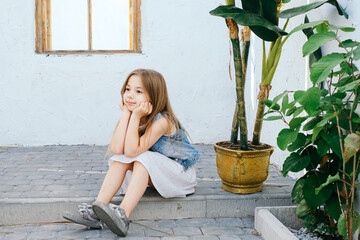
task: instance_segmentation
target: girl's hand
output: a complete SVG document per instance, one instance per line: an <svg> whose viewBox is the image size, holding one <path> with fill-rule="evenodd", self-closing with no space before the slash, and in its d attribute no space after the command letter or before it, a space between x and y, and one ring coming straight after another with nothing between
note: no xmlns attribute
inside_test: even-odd
<svg viewBox="0 0 360 240"><path fill-rule="evenodd" d="M130 113L131 112L128 108L124 103L124 100L122 99L119 104L120 109L121 107L122 112L129 112Z"/></svg>
<svg viewBox="0 0 360 240"><path fill-rule="evenodd" d="M133 110L133 114L137 115L140 118L145 116L149 116L147 115L151 114L153 107L151 103L149 102L141 102L137 108Z"/></svg>

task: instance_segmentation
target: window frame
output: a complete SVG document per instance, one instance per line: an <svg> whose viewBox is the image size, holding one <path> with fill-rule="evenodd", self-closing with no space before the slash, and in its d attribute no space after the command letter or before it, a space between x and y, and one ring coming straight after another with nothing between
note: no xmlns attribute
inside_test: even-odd
<svg viewBox="0 0 360 240"><path fill-rule="evenodd" d="M141 0L129 0L130 5L129 14L129 21L130 25L129 32L130 30L129 36L130 50L92 50L92 23L91 6L92 0L88 0L88 21L89 33L88 37L89 45L88 43L89 50L51 50L52 46L51 45L51 0L36 0L35 22L36 26L36 53L45 54L102 54L125 53L141 53L141 43L140 39L141 27L141 12L140 10Z"/></svg>

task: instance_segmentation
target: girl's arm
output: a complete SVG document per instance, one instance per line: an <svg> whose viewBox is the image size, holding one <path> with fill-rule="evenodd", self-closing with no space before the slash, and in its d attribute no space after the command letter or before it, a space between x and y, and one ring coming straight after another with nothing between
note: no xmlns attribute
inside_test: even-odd
<svg viewBox="0 0 360 240"><path fill-rule="evenodd" d="M116 127L110 143L110 151L115 154L118 155L124 154L124 146L126 134L129 122L131 115L131 113L123 103L123 101L121 101L119 105L122 110L122 114L120 119Z"/></svg>
<svg viewBox="0 0 360 240"><path fill-rule="evenodd" d="M138 108L134 110L131 116L128 127L126 135L125 144L124 154L128 157L132 158L137 156L148 150L161 136L165 134L168 129L169 124L167 118L163 117L153 123L150 128L146 130L144 134L140 138L138 131L141 118L150 114L152 110L152 105L147 102L142 102Z"/></svg>

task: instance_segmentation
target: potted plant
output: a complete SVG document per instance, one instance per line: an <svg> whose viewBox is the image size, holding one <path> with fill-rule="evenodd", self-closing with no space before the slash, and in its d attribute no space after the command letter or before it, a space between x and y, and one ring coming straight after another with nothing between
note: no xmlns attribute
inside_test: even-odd
<svg viewBox="0 0 360 240"><path fill-rule="evenodd" d="M273 150L272 146L260 143L260 137L262 125L262 119L265 107L263 100L268 98L271 87L271 83L281 55L282 48L289 36L285 31L289 18L305 13L326 3L329 3L337 7L339 13L343 13L343 10L336 0L324 0L299 7L286 10L280 12L281 5L291 0L242 0L242 9L235 6L235 0L226 0L226 5L217 7L209 13L212 15L225 18L232 44L235 71L236 81L236 88L237 102L233 119L230 141L217 142L214 146L217 157L218 174L222 180L222 186L225 190L236 193L250 193L257 192L262 190L262 183L267 179L270 159ZM256 117L252 141L248 143L244 92L248 57L249 53L250 39L250 28L263 42L262 76L258 98L258 104ZM238 25L246 26L242 29L242 51L240 48L239 31ZM287 19L283 28L278 27L279 17ZM270 42L270 46L268 52L266 50L265 41ZM238 135L240 135L240 141L238 141Z"/></svg>
<svg viewBox="0 0 360 240"><path fill-rule="evenodd" d="M286 159L283 165L283 175L286 176L290 172L306 171L305 175L297 180L292 191L292 202L297 205L296 215L302 219L305 227L326 237L335 240L338 233L345 239L352 239L354 233L359 226L359 214L354 208L356 189L359 181L360 145L360 122L359 111L356 112L360 98L360 71L354 64L355 60L360 60L360 43L349 39L341 41L338 36L338 31L354 31L354 28L340 27L331 25L328 21L311 23L306 25L316 29L317 33L311 36L303 46L303 55L307 56L326 43L335 40L338 44L339 50L326 55L310 66L310 78L314 86L305 91L285 91L271 100L264 100L269 109L265 115L271 115L267 120L281 119L286 123L286 127L279 132L277 139L277 143L280 149L287 150L291 153ZM324 88L318 86L324 81Z"/></svg>

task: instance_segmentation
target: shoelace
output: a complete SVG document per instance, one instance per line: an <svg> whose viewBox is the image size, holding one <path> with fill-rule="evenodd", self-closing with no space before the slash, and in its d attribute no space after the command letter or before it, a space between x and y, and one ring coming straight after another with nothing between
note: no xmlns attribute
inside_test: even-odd
<svg viewBox="0 0 360 240"><path fill-rule="evenodd" d="M110 203L109 206L115 213L119 218L123 219L126 226L130 225L129 224L129 220L127 218L125 210L119 206L115 205Z"/></svg>
<svg viewBox="0 0 360 240"><path fill-rule="evenodd" d="M85 204L87 203L83 203L80 205L78 205L78 211L82 214L83 218L93 221L99 221L99 220L94 213L92 209L91 205Z"/></svg>

